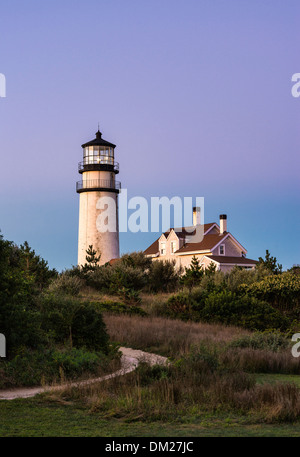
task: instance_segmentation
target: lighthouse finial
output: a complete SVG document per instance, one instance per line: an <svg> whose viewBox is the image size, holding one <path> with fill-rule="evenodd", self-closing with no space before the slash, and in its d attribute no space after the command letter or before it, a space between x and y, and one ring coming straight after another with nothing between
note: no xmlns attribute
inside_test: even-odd
<svg viewBox="0 0 300 457"><path fill-rule="evenodd" d="M98 131L96 133L96 138L99 138L97 139L101 138L102 134L100 131L99 122L98 123Z"/></svg>

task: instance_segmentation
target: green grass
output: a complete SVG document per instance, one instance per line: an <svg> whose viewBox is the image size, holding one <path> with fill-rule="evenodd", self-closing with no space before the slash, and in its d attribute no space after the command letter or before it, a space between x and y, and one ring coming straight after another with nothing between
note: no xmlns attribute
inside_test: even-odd
<svg viewBox="0 0 300 457"><path fill-rule="evenodd" d="M131 422L115 419L105 420L96 413L91 413L79 404L60 404L44 400L41 396L32 399L5 401L0 401L0 437L15 437L19 436L28 437L100 437L171 437L240 436L288 436L293 437L300 436L299 422L292 424L251 424L251 418L243 416L228 414L204 414L200 417L190 419L189 423L180 423L180 417L177 422L169 423L157 422L153 423Z"/></svg>

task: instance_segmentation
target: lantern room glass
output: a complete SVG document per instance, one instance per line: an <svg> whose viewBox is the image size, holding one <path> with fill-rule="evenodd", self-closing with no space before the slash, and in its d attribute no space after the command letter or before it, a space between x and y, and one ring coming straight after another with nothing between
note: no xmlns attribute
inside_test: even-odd
<svg viewBox="0 0 300 457"><path fill-rule="evenodd" d="M100 146L89 146L84 148L83 155L83 161L84 165L91 164L103 164L114 165L114 151L112 147Z"/></svg>

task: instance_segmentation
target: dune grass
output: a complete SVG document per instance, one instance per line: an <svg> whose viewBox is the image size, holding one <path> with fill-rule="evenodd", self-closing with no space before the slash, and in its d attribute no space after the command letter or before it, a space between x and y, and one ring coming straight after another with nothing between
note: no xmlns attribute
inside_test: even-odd
<svg viewBox="0 0 300 457"><path fill-rule="evenodd" d="M111 339L129 347L136 348L151 352L157 352L163 355L171 357L179 356L188 353L192 346L198 345L202 343L222 345L240 337L251 334L251 333L243 329L236 327L225 326L220 324L213 324L186 322L179 320L156 317L150 317L146 318L137 316L119 315L115 315L106 313L104 316L104 321Z"/></svg>

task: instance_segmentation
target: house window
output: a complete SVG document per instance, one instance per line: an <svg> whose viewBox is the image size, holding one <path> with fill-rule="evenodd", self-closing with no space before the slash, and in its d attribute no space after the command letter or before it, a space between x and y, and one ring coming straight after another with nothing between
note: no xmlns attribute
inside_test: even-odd
<svg viewBox="0 0 300 457"><path fill-rule="evenodd" d="M171 254L174 254L176 250L176 242L175 241L171 241Z"/></svg>
<svg viewBox="0 0 300 457"><path fill-rule="evenodd" d="M225 246L223 243L221 246L220 244L219 251L219 255L225 255Z"/></svg>
<svg viewBox="0 0 300 457"><path fill-rule="evenodd" d="M166 243L164 242L165 243L161 243L161 255L166 255Z"/></svg>

